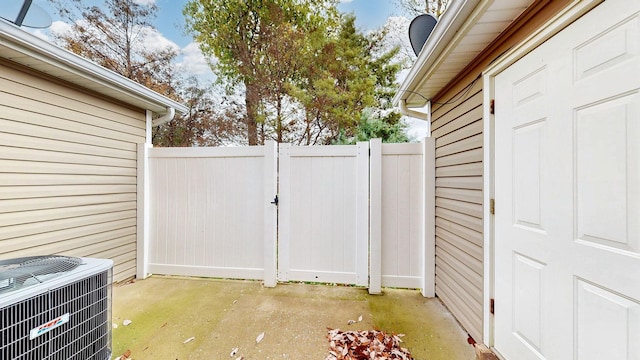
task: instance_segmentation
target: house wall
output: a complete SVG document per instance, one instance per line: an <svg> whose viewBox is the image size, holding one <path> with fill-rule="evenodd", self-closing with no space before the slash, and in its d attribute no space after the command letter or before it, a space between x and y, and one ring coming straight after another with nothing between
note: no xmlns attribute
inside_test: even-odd
<svg viewBox="0 0 640 360"><path fill-rule="evenodd" d="M477 341L483 340L483 291L484 287L483 270L484 265L483 232L483 94L481 74L488 65L508 49L523 40L570 2L568 0L550 1L536 1L457 76L432 99L432 135L436 140L436 293L472 337Z"/></svg>
<svg viewBox="0 0 640 360"><path fill-rule="evenodd" d="M482 163L482 131L483 127L482 112L482 81L476 81L467 84L470 88L469 93L464 100L445 105L433 103L434 110L432 116L432 135L436 140L436 294L447 306L474 339L482 339L483 293L483 278Z"/></svg>
<svg viewBox="0 0 640 360"><path fill-rule="evenodd" d="M118 281L135 275L136 255L136 145L145 141L145 111L130 109L79 89L50 77L34 73L11 63L0 61L0 259L47 254L109 258L115 260L114 279Z"/></svg>

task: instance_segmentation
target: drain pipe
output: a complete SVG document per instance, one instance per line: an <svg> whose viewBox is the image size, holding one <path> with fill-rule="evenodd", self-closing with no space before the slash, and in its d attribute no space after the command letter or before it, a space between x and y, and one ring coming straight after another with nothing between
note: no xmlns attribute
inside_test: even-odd
<svg viewBox="0 0 640 360"><path fill-rule="evenodd" d="M414 118L426 121L430 123L431 121L431 103L429 100L426 105L427 109L427 113L411 109L406 106L406 100L402 99L399 102L400 112L404 115Z"/></svg>
<svg viewBox="0 0 640 360"><path fill-rule="evenodd" d="M170 121L174 118L175 114L175 109L172 107L168 107L166 108L167 112L165 114L160 117L153 120L152 123L153 126L158 126Z"/></svg>

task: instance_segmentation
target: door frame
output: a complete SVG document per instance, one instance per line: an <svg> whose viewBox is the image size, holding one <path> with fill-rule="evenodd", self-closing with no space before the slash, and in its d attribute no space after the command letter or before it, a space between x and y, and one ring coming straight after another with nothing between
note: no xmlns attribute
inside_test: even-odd
<svg viewBox="0 0 640 360"><path fill-rule="evenodd" d="M499 349L495 349L495 331L494 316L491 312L491 303L495 295L495 241L494 216L491 212L491 202L493 198L499 204L494 207L500 210L499 199L495 199L495 119L491 111L491 104L495 97L495 77L534 49L604 1L605 0L582 0L571 3L530 35L524 40L501 56L483 71L483 129L483 227L484 256L483 317L483 337L482 342L490 347L500 357ZM499 106L499 99L494 102Z"/></svg>

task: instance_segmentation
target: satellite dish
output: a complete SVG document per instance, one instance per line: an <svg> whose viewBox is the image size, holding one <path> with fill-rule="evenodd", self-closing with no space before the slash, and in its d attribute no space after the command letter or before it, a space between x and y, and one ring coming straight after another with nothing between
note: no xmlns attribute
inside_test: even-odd
<svg viewBox="0 0 640 360"><path fill-rule="evenodd" d="M31 3L34 0L2 0L3 4L0 8L0 17L19 26L34 28L46 28L52 25L52 20L49 14L39 6Z"/></svg>
<svg viewBox="0 0 640 360"><path fill-rule="evenodd" d="M422 14L413 19L410 24L409 29L409 36L412 47L417 57L429 36L433 30L437 22L437 20L433 15L429 14Z"/></svg>

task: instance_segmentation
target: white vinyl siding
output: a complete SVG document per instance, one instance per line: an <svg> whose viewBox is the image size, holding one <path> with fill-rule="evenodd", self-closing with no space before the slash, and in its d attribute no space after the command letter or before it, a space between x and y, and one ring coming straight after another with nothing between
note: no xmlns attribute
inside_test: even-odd
<svg viewBox="0 0 640 360"><path fill-rule="evenodd" d="M145 111L127 108L64 84L51 78L41 77L0 61L0 259L47 254L109 258L115 261L114 279L118 281L135 275L136 257L136 144L145 142Z"/></svg>
<svg viewBox="0 0 640 360"><path fill-rule="evenodd" d="M483 154L482 145L483 139L482 102L483 94L481 81L470 84L471 88L438 100L441 104L434 104L432 115L432 134L436 142L436 293L471 336L477 341L482 341L483 291L483 199L482 188Z"/></svg>

